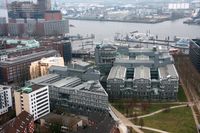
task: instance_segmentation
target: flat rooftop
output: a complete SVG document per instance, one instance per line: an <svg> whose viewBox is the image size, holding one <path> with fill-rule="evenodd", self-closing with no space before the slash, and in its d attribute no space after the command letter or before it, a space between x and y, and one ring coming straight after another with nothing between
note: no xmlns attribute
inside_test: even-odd
<svg viewBox="0 0 200 133"><path fill-rule="evenodd" d="M34 84L29 86L27 86L20 89L16 91L19 91L17 92L27 93L27 94L35 91L41 88L45 87L45 85L40 85Z"/></svg>
<svg viewBox="0 0 200 133"><path fill-rule="evenodd" d="M150 81L151 77L150 68L149 67L139 66L140 67L135 67L134 72L134 79L149 79Z"/></svg>
<svg viewBox="0 0 200 133"><path fill-rule="evenodd" d="M138 55L137 57L136 55L136 60L149 60L149 56L143 55Z"/></svg>
<svg viewBox="0 0 200 133"><path fill-rule="evenodd" d="M24 61L33 59L38 57L39 59L41 57L42 58L46 55L51 54L55 54L58 52L55 50L47 50L45 51L37 52L26 55L15 57L6 59L5 61L0 62L0 64L10 64L19 63Z"/></svg>
<svg viewBox="0 0 200 133"><path fill-rule="evenodd" d="M175 64L169 64L163 67L159 67L158 70L160 79L171 78L179 78L178 74L174 65Z"/></svg>
<svg viewBox="0 0 200 133"><path fill-rule="evenodd" d="M111 70L108 76L107 80L114 79L119 79L124 80L126 76L126 67L120 66L113 66L111 69Z"/></svg>

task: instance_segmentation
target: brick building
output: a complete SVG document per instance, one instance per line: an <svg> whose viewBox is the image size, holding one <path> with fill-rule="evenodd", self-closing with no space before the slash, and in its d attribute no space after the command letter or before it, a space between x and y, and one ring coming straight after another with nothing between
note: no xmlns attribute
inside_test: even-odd
<svg viewBox="0 0 200 133"><path fill-rule="evenodd" d="M0 132L5 133L33 133L34 131L34 123L33 116L28 113L25 111L22 112L16 117L10 121L6 123L0 128Z"/></svg>

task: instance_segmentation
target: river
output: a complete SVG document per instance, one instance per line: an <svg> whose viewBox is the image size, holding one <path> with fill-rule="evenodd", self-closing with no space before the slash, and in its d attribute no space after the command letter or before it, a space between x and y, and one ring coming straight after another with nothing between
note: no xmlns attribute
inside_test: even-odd
<svg viewBox="0 0 200 133"><path fill-rule="evenodd" d="M155 24L135 23L112 22L95 21L75 20L69 20L69 23L75 27L70 27L70 34L73 35L77 34L86 35L95 34L95 40L98 41L106 41L113 40L115 33L120 33L125 34L134 31L138 30L137 31L145 33L149 30L150 30L151 34L158 35L159 38L162 39L169 36L171 41L174 37L175 36L180 37L184 37L195 38L200 37L200 26L198 25L193 25L183 24L184 19L178 19L180 20L171 21L167 21L160 23Z"/></svg>

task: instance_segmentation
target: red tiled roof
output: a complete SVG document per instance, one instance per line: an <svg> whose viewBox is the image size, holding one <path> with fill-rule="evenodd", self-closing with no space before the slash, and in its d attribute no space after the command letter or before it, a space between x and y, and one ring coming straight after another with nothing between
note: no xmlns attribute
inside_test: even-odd
<svg viewBox="0 0 200 133"><path fill-rule="evenodd" d="M11 121L8 122L3 129L4 129L4 133L20 133L24 132L24 131L27 127L33 120L33 116L28 113L29 112L24 111L20 113L16 118Z"/></svg>

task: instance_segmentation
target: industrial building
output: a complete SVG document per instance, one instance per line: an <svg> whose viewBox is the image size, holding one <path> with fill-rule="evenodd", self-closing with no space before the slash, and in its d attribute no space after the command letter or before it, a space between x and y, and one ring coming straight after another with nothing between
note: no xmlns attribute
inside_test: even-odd
<svg viewBox="0 0 200 133"><path fill-rule="evenodd" d="M191 61L194 65L199 73L200 71L200 39L192 39L190 43L190 45L189 56Z"/></svg>
<svg viewBox="0 0 200 133"><path fill-rule="evenodd" d="M11 91L11 87L7 86L0 85L0 115L1 115L8 112L9 108L13 107L12 106L12 100Z"/></svg>
<svg viewBox="0 0 200 133"><path fill-rule="evenodd" d="M49 95L49 87L45 85L37 85L33 84L35 85L30 85L14 91L15 105L16 113L17 117L21 112L25 111L32 115L33 115L34 121L37 120L42 117L50 113Z"/></svg>
<svg viewBox="0 0 200 133"><path fill-rule="evenodd" d="M175 67L173 63L174 63L173 57L170 55L168 50L161 47L143 48L129 48L126 46L118 46L114 52L117 52L116 56L112 55L112 61L106 60L107 65L109 62L112 67L110 71L107 78L106 92L107 91L110 99L129 98L141 99L152 100L176 100L177 96L179 81L179 77ZM107 57L107 59L110 57L106 52L101 51L98 57L94 57L98 59L102 57ZM102 51L104 46L101 46ZM96 56L99 54L97 53Z"/></svg>

